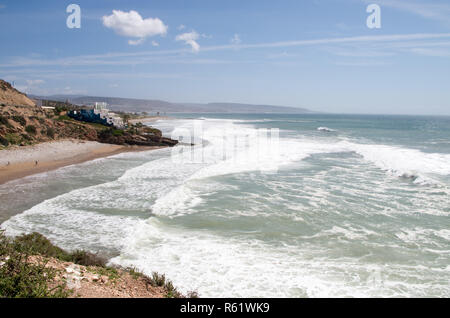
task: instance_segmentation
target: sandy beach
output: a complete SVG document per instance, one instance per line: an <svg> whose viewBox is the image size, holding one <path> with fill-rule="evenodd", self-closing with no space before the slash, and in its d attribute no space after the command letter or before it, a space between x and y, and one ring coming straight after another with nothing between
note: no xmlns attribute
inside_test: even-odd
<svg viewBox="0 0 450 318"><path fill-rule="evenodd" d="M80 163L125 152L134 151L143 151L162 148L160 147L127 146L106 144L91 141L69 140L64 140L38 144L33 146L21 147L5 150L0 150L0 184L16 179L22 178L27 176L52 170L66 166Z"/></svg>

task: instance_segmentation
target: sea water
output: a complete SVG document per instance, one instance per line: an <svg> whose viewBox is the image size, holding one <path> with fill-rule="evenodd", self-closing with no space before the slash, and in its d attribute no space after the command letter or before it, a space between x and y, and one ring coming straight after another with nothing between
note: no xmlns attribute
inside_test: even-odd
<svg viewBox="0 0 450 318"><path fill-rule="evenodd" d="M177 136L179 129L192 132L200 126L202 133L194 136L194 146L184 143L176 148L136 153L127 153L72 166L10 182L0 186L0 223L9 235L39 231L58 245L69 250L83 249L108 255L111 264L135 267L150 275L153 271L166 274L183 292L195 290L203 297L450 297L450 117L365 116L359 115L183 114L171 119L150 123L169 136ZM276 152L266 143L264 156L251 147L262 146L257 133L262 129L278 129ZM247 135L246 145L232 145L232 151L224 155L229 146L223 140ZM200 160L185 160L188 154L194 150L201 152Z"/></svg>

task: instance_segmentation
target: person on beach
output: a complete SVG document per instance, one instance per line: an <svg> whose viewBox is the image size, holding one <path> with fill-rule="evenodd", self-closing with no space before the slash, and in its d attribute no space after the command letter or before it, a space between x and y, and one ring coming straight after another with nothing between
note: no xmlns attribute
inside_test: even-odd
<svg viewBox="0 0 450 318"><path fill-rule="evenodd" d="M38 165L38 161L36 159L35 164L36 167Z"/></svg>

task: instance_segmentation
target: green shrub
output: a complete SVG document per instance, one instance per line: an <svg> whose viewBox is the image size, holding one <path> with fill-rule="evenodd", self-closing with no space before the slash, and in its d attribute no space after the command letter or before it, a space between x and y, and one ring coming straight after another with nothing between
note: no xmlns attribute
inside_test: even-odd
<svg viewBox="0 0 450 318"><path fill-rule="evenodd" d="M187 293L186 298L199 298L199 296L197 292L195 291L190 291L192 292L188 292L188 295Z"/></svg>
<svg viewBox="0 0 450 318"><path fill-rule="evenodd" d="M27 125L26 124L26 121L24 117L22 116L13 116L12 119L17 122L21 124L23 126Z"/></svg>
<svg viewBox="0 0 450 318"><path fill-rule="evenodd" d="M80 265L87 266L107 267L106 266L107 259L106 261L106 259L95 254L89 253L90 252L80 251L79 250L70 254L70 261Z"/></svg>
<svg viewBox="0 0 450 318"><path fill-rule="evenodd" d="M16 253L12 253L6 262L0 269L0 297L17 298L64 298L69 296L69 294L65 289L65 285L61 284L51 288L51 285L55 276L55 270L45 267L45 263L42 263L35 265L29 262L29 258L25 255Z"/></svg>
<svg viewBox="0 0 450 318"><path fill-rule="evenodd" d="M16 145L21 143L22 139L19 135L15 134L6 134L5 137L11 145Z"/></svg>
<svg viewBox="0 0 450 318"><path fill-rule="evenodd" d="M31 233L33 234L28 234L17 237L14 241L14 248L18 251L23 252L27 251L32 255L41 255L56 258L65 261L70 261L71 257L69 253L66 252L62 249L54 245L46 238L42 235L38 233Z"/></svg>
<svg viewBox="0 0 450 318"><path fill-rule="evenodd" d="M3 125L9 127L11 126L7 118L3 116L0 116L0 125Z"/></svg>
<svg viewBox="0 0 450 318"><path fill-rule="evenodd" d="M140 277L145 277L145 276L142 272L138 270L134 267L130 267L125 270L135 279L142 278Z"/></svg>
<svg viewBox="0 0 450 318"><path fill-rule="evenodd" d="M143 130L145 133L154 135L158 136L162 136L162 132L159 130L155 128L149 127L144 127Z"/></svg>
<svg viewBox="0 0 450 318"><path fill-rule="evenodd" d="M30 134L34 134L33 135L37 133L37 130L35 126L33 125L29 125L25 127L26 132Z"/></svg>
<svg viewBox="0 0 450 318"><path fill-rule="evenodd" d="M44 236L38 233L33 233L20 236L15 239L14 244L15 249L19 251L28 251L33 255L40 255L48 257L52 257L63 261L77 263L75 264L86 266L93 266L106 267L106 259L91 253L83 251L77 251L70 253L54 245Z"/></svg>
<svg viewBox="0 0 450 318"><path fill-rule="evenodd" d="M152 277L144 276L144 281L145 279L146 283L154 287L163 287L166 293L166 297L169 298L182 298L183 296L173 285L171 281L166 279L165 274L161 275L155 272L153 272Z"/></svg>
<svg viewBox="0 0 450 318"><path fill-rule="evenodd" d="M47 133L46 131L47 136L53 139L54 139L55 135L55 130L53 128L49 127L48 129L47 127Z"/></svg>
<svg viewBox="0 0 450 318"><path fill-rule="evenodd" d="M58 115L62 112L65 112L70 110L70 108L66 105L59 105L55 107L54 112L57 116Z"/></svg>
<svg viewBox="0 0 450 318"><path fill-rule="evenodd" d="M158 274L157 272L153 272L152 277L147 276L137 269L133 267L130 267L125 270L135 279L142 278L149 285L153 287L163 287L166 293L166 298L183 298L184 296L174 287L172 282L166 279L165 275ZM186 298L198 298L198 294L195 292L189 292Z"/></svg>
<svg viewBox="0 0 450 318"><path fill-rule="evenodd" d="M9 141L5 138L1 136L0 137L0 145L3 145L5 147L9 146Z"/></svg>
<svg viewBox="0 0 450 318"><path fill-rule="evenodd" d="M29 141L31 141L33 138L27 134L23 133L25 134L21 134L21 136L24 140Z"/></svg>
<svg viewBox="0 0 450 318"><path fill-rule="evenodd" d="M88 266L88 270L103 276L108 276L111 281L118 279L120 275L117 269L105 266L106 260L96 255L81 251L77 251L69 253L54 245L46 238L38 233L34 233L20 236L13 239L6 238L0 230L0 298L5 297L29 297L36 298L43 297L47 298L58 297L67 297L71 294L66 289L65 283L57 284L54 278L56 274L56 270L47 267L42 258L33 258L32 262L29 256L38 255L42 257L55 258L63 261L72 262L81 265ZM180 298L184 297L173 285L166 277L155 272L151 278L132 268L127 271L136 279L143 279L146 284L155 287L162 287L166 293L165 296L169 298ZM189 292L187 298L198 298L197 292Z"/></svg>
<svg viewBox="0 0 450 318"><path fill-rule="evenodd" d="M70 117L66 115L61 115L63 116L59 116L57 119L58 121L71 120L71 119Z"/></svg>
<svg viewBox="0 0 450 318"><path fill-rule="evenodd" d="M65 284L55 284L54 279L56 270L46 267L46 262L34 260L32 263L30 257L31 253L27 250L16 250L14 241L5 237L3 233L0 233L0 261L2 261L2 266L0 266L0 298L6 297L11 298L59 298L68 297L70 293L65 290Z"/></svg>
<svg viewBox="0 0 450 318"><path fill-rule="evenodd" d="M88 270L93 273L97 274L101 276L106 276L108 277L110 281L114 281L120 278L120 275L117 269L110 267L91 267L93 266L89 267L88 266Z"/></svg>
<svg viewBox="0 0 450 318"><path fill-rule="evenodd" d="M112 131L112 135L115 136L122 136L124 135L124 131L123 130L115 129Z"/></svg>
<svg viewBox="0 0 450 318"><path fill-rule="evenodd" d="M153 287L162 287L165 285L166 281L165 274L161 275L156 272L153 272L151 280L151 283Z"/></svg>

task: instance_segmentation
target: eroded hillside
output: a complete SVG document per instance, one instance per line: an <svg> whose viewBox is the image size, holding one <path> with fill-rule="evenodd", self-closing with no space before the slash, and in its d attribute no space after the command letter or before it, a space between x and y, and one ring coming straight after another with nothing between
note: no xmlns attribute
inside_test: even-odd
<svg viewBox="0 0 450 318"><path fill-rule="evenodd" d="M46 108L39 107L24 94L15 89L7 82L0 80L0 149L14 145L23 146L60 139L75 139L93 141L112 144L147 146L175 146L178 142L168 138L164 138L159 130L139 124L130 124L125 130L93 123L78 121L67 116L69 110L77 110L81 107L72 104L61 102L46 103L54 107Z"/></svg>
<svg viewBox="0 0 450 318"><path fill-rule="evenodd" d="M35 106L35 103L23 93L20 92L14 88L13 88L11 84L5 81L0 79L0 105L8 105L31 106Z"/></svg>

